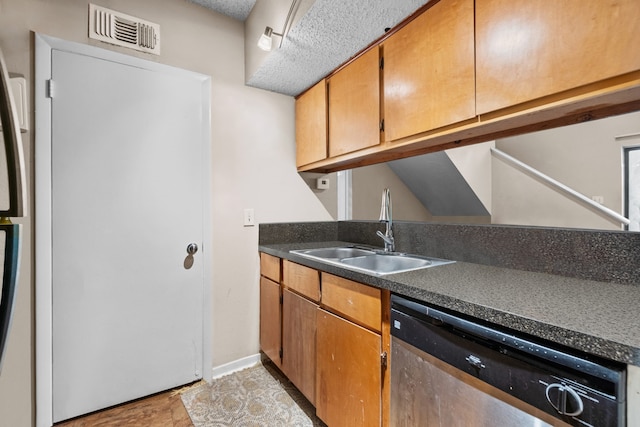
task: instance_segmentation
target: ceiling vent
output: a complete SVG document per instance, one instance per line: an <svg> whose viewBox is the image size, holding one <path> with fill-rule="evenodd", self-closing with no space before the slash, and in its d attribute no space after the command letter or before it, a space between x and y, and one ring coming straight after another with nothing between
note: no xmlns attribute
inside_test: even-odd
<svg viewBox="0 0 640 427"><path fill-rule="evenodd" d="M160 54L160 28L158 24L153 23L99 6L90 3L89 8L89 38L98 40L112 44L158 55Z"/></svg>

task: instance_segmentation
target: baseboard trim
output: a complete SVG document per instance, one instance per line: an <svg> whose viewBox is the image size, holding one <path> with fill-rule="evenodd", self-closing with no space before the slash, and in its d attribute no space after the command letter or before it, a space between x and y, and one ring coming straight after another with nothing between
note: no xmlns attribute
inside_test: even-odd
<svg viewBox="0 0 640 427"><path fill-rule="evenodd" d="M212 379L216 379L229 374L251 367L261 362L261 357L260 353L252 355L212 368Z"/></svg>

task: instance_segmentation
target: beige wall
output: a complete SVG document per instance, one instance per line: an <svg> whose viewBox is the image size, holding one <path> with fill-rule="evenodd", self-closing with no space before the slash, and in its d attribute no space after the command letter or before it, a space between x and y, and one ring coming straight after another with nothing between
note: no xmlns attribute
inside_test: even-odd
<svg viewBox="0 0 640 427"><path fill-rule="evenodd" d="M623 199L622 152L623 142L616 141L616 137L640 132L640 111L629 114L571 126L553 129L496 141L496 147L565 185L588 197L604 196L604 206L622 214ZM499 224L514 224L620 230L620 223L603 216L585 205L559 192L500 160L493 158L492 222Z"/></svg>
<svg viewBox="0 0 640 427"><path fill-rule="evenodd" d="M322 204L334 220L338 220L338 178L336 172L328 174L315 173L309 172L302 172L300 175ZM329 189L317 189L317 179L324 178L329 179Z"/></svg>
<svg viewBox="0 0 640 427"><path fill-rule="evenodd" d="M494 141L490 141L484 143L476 144L458 148L446 150L447 155L467 182L484 206L487 211L491 213L492 202L491 198L492 194L491 153L491 148L496 146Z"/></svg>
<svg viewBox="0 0 640 427"><path fill-rule="evenodd" d="M292 98L244 86L244 28L242 23L209 11L185 0L100 0L96 4L161 24L162 56L147 55L89 40L87 36L88 1L81 0L0 0L0 43L11 72L22 74L31 82L33 70L33 38L30 31L110 49L212 76L212 218L214 235L212 299L213 367L259 352L259 317L257 227L243 227L243 208L254 208L256 222L331 220L330 216L297 173L295 167L294 122L294 102ZM31 188L29 210L30 216L21 221L26 228L16 310L5 362L0 377L0 426L32 426L34 410L34 286L32 232L33 192ZM28 165L29 185L33 185L33 151L34 131L23 135ZM33 122L33 98L30 107ZM33 86L28 95L33 97Z"/></svg>
<svg viewBox="0 0 640 427"><path fill-rule="evenodd" d="M359 220L379 220L382 192L384 188L389 188L391 193L394 219L408 221L429 221L433 218L428 211L409 189L386 164L377 164L352 170L352 218Z"/></svg>

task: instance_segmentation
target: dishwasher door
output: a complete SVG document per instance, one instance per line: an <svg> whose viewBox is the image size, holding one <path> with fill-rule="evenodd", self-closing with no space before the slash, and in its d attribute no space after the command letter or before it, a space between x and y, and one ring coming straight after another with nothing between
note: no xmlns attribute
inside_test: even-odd
<svg viewBox="0 0 640 427"><path fill-rule="evenodd" d="M391 304L391 426L459 426L463 427L528 426L620 427L625 425L625 397L626 371L624 365L566 349L551 343L438 308L392 295Z"/></svg>
<svg viewBox="0 0 640 427"><path fill-rule="evenodd" d="M391 402L390 425L397 427L414 427L418 426L443 427L482 427L511 426L526 427L571 426L566 423L534 407L523 402L500 390L404 342L396 337L391 338Z"/></svg>

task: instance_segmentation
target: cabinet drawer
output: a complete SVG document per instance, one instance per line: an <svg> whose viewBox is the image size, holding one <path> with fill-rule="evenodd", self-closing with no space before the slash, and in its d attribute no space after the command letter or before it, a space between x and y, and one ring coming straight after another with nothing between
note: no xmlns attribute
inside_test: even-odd
<svg viewBox="0 0 640 427"><path fill-rule="evenodd" d="M380 332L381 328L381 290L372 287L335 276L330 274L322 273L322 305L374 331Z"/></svg>
<svg viewBox="0 0 640 427"><path fill-rule="evenodd" d="M276 283L280 283L281 279L280 258L272 256L268 254L264 253L260 253L260 273L264 276L276 282Z"/></svg>
<svg viewBox="0 0 640 427"><path fill-rule="evenodd" d="M284 260L283 269L283 284L287 287L305 296L314 301L319 302L320 300L320 280L318 271L286 260Z"/></svg>

